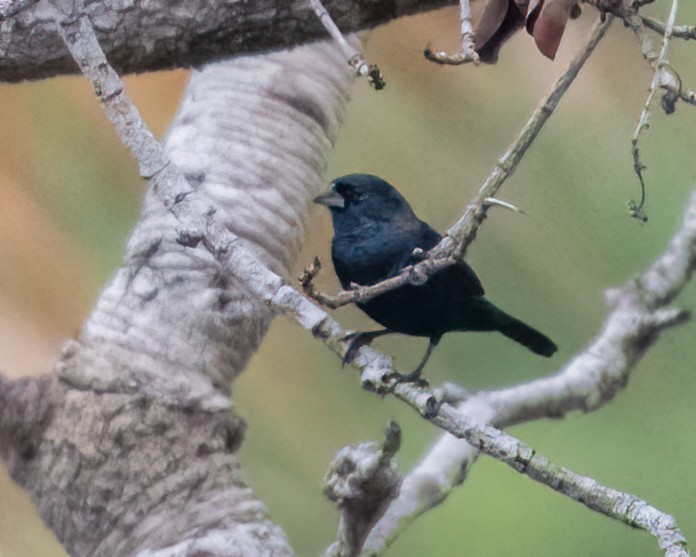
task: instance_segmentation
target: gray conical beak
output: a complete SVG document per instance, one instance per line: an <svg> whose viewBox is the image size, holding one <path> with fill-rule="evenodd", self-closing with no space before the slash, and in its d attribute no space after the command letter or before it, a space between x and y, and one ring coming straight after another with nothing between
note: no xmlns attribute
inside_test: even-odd
<svg viewBox="0 0 696 557"><path fill-rule="evenodd" d="M337 192L332 189L318 196L313 200L314 202L325 206L330 209L341 209L345 208L345 201L343 197Z"/></svg>

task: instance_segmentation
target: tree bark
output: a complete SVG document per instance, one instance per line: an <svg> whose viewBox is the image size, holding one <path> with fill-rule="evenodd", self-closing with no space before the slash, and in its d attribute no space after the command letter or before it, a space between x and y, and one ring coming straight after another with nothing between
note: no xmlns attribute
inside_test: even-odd
<svg viewBox="0 0 696 557"><path fill-rule="evenodd" d="M229 0L225 2L213 0L105 0L89 3L85 9L95 27L99 40L111 63L119 73L141 72L194 66L235 55L281 49L327 38L327 34L307 0L288 0L281 2ZM50 8L42 1L19 12L0 25L0 81L11 82L77 72L77 67L64 47L53 22ZM351 32L374 27L396 18L457 3L452 0L433 0L380 2L359 0L335 0L326 2L326 7L343 32Z"/></svg>
<svg viewBox="0 0 696 557"><path fill-rule="evenodd" d="M235 276L224 271L208 251L182 246L177 222L153 191L147 192L141 217L128 243L124 263L104 290L78 339L67 344L56 374L36 381L0 382L3 414L0 424L0 445L12 476L31 493L41 515L71 555L292 555L283 531L274 525L241 477L235 453L243 437L244 422L230 410L230 385L261 342L273 313ZM273 271L285 276L299 249L309 201L322 187L326 159L334 141L352 80L350 70L333 44L322 42L291 51L213 64L193 73L185 97L165 142L168 155L226 226Z"/></svg>

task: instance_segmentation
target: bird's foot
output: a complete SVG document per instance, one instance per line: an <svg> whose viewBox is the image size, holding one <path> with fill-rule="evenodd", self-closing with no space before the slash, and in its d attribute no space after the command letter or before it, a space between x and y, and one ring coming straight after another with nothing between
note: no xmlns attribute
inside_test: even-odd
<svg viewBox="0 0 696 557"><path fill-rule="evenodd" d="M417 369L412 372L408 374L403 374L395 373L393 378L394 380L394 386L404 383L412 383L416 386L422 388L428 388L429 386L428 381L421 377L422 370Z"/></svg>
<svg viewBox="0 0 696 557"><path fill-rule="evenodd" d="M351 364L361 347L370 345L374 339L380 336L391 333L392 331L388 329L364 332L354 332L346 335L340 340L350 343L342 359L342 365Z"/></svg>
<svg viewBox="0 0 696 557"><path fill-rule="evenodd" d="M360 332L354 332L356 333L351 333L345 336L340 340L345 341L349 341L350 343L342 359L342 366L349 364L353 361L356 355L358 350L363 346L370 343L368 342L367 343L360 338L364 335Z"/></svg>

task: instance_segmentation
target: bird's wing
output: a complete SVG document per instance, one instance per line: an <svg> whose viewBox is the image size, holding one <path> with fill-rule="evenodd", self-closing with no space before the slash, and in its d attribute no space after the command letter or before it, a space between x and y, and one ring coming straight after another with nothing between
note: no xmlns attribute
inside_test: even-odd
<svg viewBox="0 0 696 557"><path fill-rule="evenodd" d="M412 240L405 248L403 257L397 261L388 274L388 278L397 275L406 267L418 263L421 259L413 254L413 249L418 248L428 251L437 245L443 237L426 223L421 221L421 233L411 236ZM459 264L440 272L447 275L447 283L454 289L469 296L484 296L484 289L478 277L470 266L463 261Z"/></svg>

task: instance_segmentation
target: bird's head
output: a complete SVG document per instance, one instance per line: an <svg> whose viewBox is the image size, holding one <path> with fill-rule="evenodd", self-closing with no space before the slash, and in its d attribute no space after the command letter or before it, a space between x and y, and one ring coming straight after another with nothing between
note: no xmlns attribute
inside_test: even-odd
<svg viewBox="0 0 696 557"><path fill-rule="evenodd" d="M419 222L405 198L393 187L387 182L376 176L367 174L351 174L336 179L332 182L330 190L314 199L316 203L326 206L331 211L335 229L363 226L368 223L385 223L397 226L415 223Z"/></svg>

